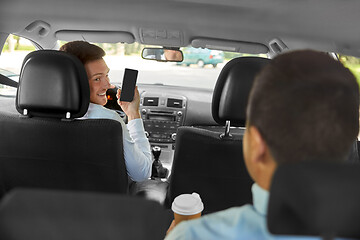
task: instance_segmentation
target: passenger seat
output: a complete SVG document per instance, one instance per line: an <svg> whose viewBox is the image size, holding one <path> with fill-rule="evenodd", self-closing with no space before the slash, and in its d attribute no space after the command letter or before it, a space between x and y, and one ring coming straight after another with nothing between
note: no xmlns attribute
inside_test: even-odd
<svg viewBox="0 0 360 240"><path fill-rule="evenodd" d="M215 121L220 125L225 127L221 132L211 130L211 128L185 127L178 128L174 157L172 172L166 201L166 205L169 207L176 196L185 193L190 193L195 192L199 193L204 203L204 213L208 213L225 209L234 206L240 206L244 204L252 202L251 186L253 182L246 169L243 158L242 141L246 118L246 109L248 96L254 79L256 74L271 60L257 57L240 57L232 60L225 65L219 76L214 90L212 102L212 114ZM231 129L229 125L239 128Z"/></svg>

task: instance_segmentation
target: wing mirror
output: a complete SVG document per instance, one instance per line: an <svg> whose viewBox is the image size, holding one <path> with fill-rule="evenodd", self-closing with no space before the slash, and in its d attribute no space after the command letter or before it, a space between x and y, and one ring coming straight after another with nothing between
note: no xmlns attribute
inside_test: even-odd
<svg viewBox="0 0 360 240"><path fill-rule="evenodd" d="M144 48L141 55L143 59L150 60L154 60L164 62L182 62L183 60L183 55L182 51L176 48Z"/></svg>

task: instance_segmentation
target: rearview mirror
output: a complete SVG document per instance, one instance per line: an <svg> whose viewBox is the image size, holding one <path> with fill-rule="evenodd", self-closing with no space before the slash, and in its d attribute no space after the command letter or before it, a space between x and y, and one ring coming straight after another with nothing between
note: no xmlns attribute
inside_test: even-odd
<svg viewBox="0 0 360 240"><path fill-rule="evenodd" d="M177 49L157 48L144 48L142 51L142 57L143 59L160 61L163 62L179 62L183 61L183 52Z"/></svg>

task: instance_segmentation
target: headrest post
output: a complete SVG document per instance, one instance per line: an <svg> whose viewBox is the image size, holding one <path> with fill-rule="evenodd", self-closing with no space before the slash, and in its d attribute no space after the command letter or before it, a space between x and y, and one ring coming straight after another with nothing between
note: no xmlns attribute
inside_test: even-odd
<svg viewBox="0 0 360 240"><path fill-rule="evenodd" d="M229 120L226 121L225 129L225 133L221 134L220 137L221 138L232 138L232 135L230 133L230 126L231 124Z"/></svg>
<svg viewBox="0 0 360 240"><path fill-rule="evenodd" d="M228 120L226 121L225 130L225 136L229 136L230 134L230 121Z"/></svg>
<svg viewBox="0 0 360 240"><path fill-rule="evenodd" d="M70 119L71 115L70 112L67 112L66 115L66 119Z"/></svg>
<svg viewBox="0 0 360 240"><path fill-rule="evenodd" d="M28 110L27 109L23 109L23 115L26 116L28 115Z"/></svg>

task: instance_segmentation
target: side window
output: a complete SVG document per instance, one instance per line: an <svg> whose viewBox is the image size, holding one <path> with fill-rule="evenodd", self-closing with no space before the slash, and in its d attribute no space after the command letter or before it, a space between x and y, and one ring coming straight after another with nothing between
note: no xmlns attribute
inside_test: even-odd
<svg viewBox="0 0 360 240"><path fill-rule="evenodd" d="M2 50L0 57L0 74L4 75L15 81L18 81L21 68L22 62L25 56L29 53L35 50L35 48L31 41L21 37L13 35L9 35ZM16 92L15 88L0 84L0 95L10 96L14 96Z"/></svg>
<svg viewBox="0 0 360 240"><path fill-rule="evenodd" d="M339 55L339 60L348 68L349 68L356 78L360 86L360 58L354 57L353 56Z"/></svg>
<svg viewBox="0 0 360 240"><path fill-rule="evenodd" d="M360 87L360 58L354 57L355 56L338 55L340 61L345 67L349 68L356 78L359 85ZM360 133L359 131L358 137L358 141L360 141ZM359 120L360 122L360 119Z"/></svg>

